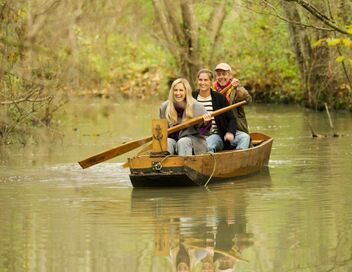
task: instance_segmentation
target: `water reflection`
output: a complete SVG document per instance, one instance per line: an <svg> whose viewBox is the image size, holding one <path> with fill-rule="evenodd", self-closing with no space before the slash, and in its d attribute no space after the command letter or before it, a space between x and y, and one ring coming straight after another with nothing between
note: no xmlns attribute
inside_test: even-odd
<svg viewBox="0 0 352 272"><path fill-rule="evenodd" d="M245 251L254 244L254 234L248 229L246 211L248 204L247 195L271 186L271 179L269 169L265 168L260 174L243 179L211 186L207 189L203 188L181 189L142 189L134 188L131 197L131 209L132 215L141 218L144 222L153 221L155 227L154 246L154 254L152 266L152 271L234 271L240 263L246 263L250 261L245 255Z"/></svg>

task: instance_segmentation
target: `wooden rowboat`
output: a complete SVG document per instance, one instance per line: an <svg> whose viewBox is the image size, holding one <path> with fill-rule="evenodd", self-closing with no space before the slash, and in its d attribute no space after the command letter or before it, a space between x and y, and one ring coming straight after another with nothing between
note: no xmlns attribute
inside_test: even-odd
<svg viewBox="0 0 352 272"><path fill-rule="evenodd" d="M244 176L252 174L267 166L270 156L273 139L265 134L259 133L251 133L252 142L254 146L248 149L242 150L229 150L216 153L208 153L200 155L186 156L157 156L150 154L140 154L134 157L128 159L128 165L130 169L130 179L134 187L156 187L179 186L206 186L211 179L211 182L227 180L231 178Z"/></svg>

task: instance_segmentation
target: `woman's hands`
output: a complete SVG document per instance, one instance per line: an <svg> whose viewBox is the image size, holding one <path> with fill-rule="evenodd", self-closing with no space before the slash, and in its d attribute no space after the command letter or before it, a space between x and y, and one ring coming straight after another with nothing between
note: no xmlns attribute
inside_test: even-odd
<svg viewBox="0 0 352 272"><path fill-rule="evenodd" d="M212 120L212 117L210 113L205 113L203 116L203 120L205 124L206 124Z"/></svg>

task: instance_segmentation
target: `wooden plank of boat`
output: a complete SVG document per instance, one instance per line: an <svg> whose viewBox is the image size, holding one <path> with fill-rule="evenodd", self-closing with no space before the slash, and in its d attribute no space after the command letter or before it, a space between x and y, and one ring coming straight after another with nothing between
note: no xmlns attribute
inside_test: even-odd
<svg viewBox="0 0 352 272"><path fill-rule="evenodd" d="M130 170L130 179L134 187L156 187L179 186L196 186L194 185L204 186L211 178L211 182L248 175L256 172L268 164L270 156L273 139L265 134L259 133L251 133L251 139L255 146L244 150L231 150L214 153L208 153L199 155L187 156L173 156L155 157L147 155L140 155L128 159L128 163Z"/></svg>

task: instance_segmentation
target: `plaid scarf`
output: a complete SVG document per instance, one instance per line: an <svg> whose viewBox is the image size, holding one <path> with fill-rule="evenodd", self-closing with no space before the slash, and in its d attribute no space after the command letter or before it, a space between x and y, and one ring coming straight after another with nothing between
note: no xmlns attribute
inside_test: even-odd
<svg viewBox="0 0 352 272"><path fill-rule="evenodd" d="M233 90L234 90L234 86L231 85L231 79L225 86L221 86L217 81L214 85L214 88L216 91L221 93L225 95L230 105L231 103L231 98L230 96Z"/></svg>

